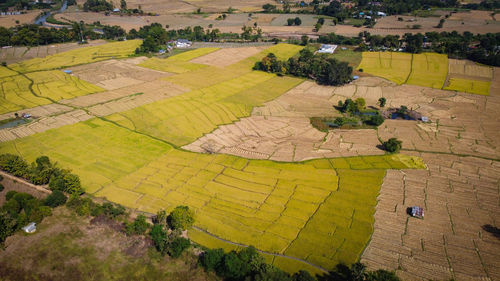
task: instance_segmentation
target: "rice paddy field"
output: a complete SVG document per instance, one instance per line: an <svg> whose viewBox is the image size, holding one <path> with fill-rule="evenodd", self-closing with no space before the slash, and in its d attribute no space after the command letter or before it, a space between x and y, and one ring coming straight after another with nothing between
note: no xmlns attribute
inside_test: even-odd
<svg viewBox="0 0 500 281"><path fill-rule="evenodd" d="M384 52L363 52L362 56L362 60L358 68L367 73L384 78L398 84L407 84L428 87L438 89L450 90L483 95L488 95L492 77L492 69L488 67L473 65L466 61L449 60L446 55L434 53L410 54L406 53Z"/></svg>
<svg viewBox="0 0 500 281"><path fill-rule="evenodd" d="M1 87L0 98L0 114L6 113L48 104L64 99L68 99L76 97L104 91L104 89L63 72L62 68L114 58L124 58L130 56L140 44L141 40L132 40L130 41L118 42L78 49L47 56L44 58L37 58L14 64L0 68L0 83Z"/></svg>
<svg viewBox="0 0 500 281"><path fill-rule="evenodd" d="M215 49L201 49L185 52L167 59L149 59L142 62L143 66L178 74L157 78L190 89L185 93L153 101L122 112L92 118L88 120L0 143L0 153L16 153L31 161L41 155L46 155L78 174L87 193L145 212L154 213L161 209L170 210L179 205L187 205L196 211L196 224L190 235L192 240L205 246L231 249L252 244L263 251L267 260L290 272L305 269L315 272L330 270L339 262L350 264L359 259L373 232L374 214L380 187L388 169L420 169L426 167L420 158L406 155L387 155L321 159L292 163L250 159L224 154L205 154L186 151L179 148L218 128L222 124L232 123L251 114L253 108L276 98L304 81L300 79L252 71L253 64L272 51L280 60L295 55L302 47L280 43L225 67L203 65L199 68L186 68L190 61L215 51ZM12 76L8 69L1 69L2 79L22 78L16 85L23 85L27 97L32 89L36 94L56 101L101 90L100 88L53 69L125 56L135 48L134 41L117 43L78 50L82 56L72 52L57 54L53 58L37 59L10 66L13 70L24 73ZM176 72L166 69L177 62L184 70ZM41 101L32 100L33 106Z"/></svg>

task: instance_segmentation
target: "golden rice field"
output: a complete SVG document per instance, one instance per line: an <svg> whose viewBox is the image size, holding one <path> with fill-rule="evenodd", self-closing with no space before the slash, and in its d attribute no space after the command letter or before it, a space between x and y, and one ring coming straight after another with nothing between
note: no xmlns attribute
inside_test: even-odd
<svg viewBox="0 0 500 281"><path fill-rule="evenodd" d="M482 81L469 79L455 78L449 78L449 85L443 89L449 90L453 90L461 92L465 92L474 94L485 95L489 95L490 88L491 82L489 81Z"/></svg>
<svg viewBox="0 0 500 281"><path fill-rule="evenodd" d="M77 49L48 56L44 58L36 58L10 65L8 66L16 71L25 73L34 71L49 70L70 67L76 65L86 64L99 61L115 58L115 59L128 57L134 53L135 49L141 45L142 41L140 40L130 40L128 41L115 42L91 47Z"/></svg>
<svg viewBox="0 0 500 281"><path fill-rule="evenodd" d="M443 88L446 78L448 71L448 60L447 55L434 53L423 53L421 54L413 54L412 67L411 72L406 83L409 84L439 89Z"/></svg>
<svg viewBox="0 0 500 281"><path fill-rule="evenodd" d="M390 80L398 84L403 84L403 83L440 89L443 87L448 73L448 59L446 55L434 53L411 54L407 53L391 52L363 52L361 62L357 69L363 69L364 72Z"/></svg>
<svg viewBox="0 0 500 281"><path fill-rule="evenodd" d="M0 83L2 91L0 93L0 114L16 111L41 105L49 104L55 101L94 93L103 91L104 89L57 70L52 71L45 71L28 73L26 76L20 75L9 76L0 78Z"/></svg>
<svg viewBox="0 0 500 281"><path fill-rule="evenodd" d="M223 241L255 246L266 253L266 260L292 273L302 268L317 273L322 269L331 270L339 261L349 264L358 260L373 233L374 213L380 188L387 169L425 168L420 158L401 155L365 156L346 158L320 159L295 163L274 162L267 160L251 160L230 155L194 153L175 148L193 141L223 124L234 122L250 114L253 108L273 99L301 83L302 79L282 77L262 72L252 71L253 64L271 51L283 60L297 53L301 47L281 44L273 46L258 54L223 68L207 66L168 77L169 81L191 89L187 93L141 106L131 110L58 128L0 144L0 153L17 153L30 161L41 155L46 155L78 174L87 193L146 212L153 213L161 209L169 210L179 205L188 205L196 211L196 230L189 231L191 239L204 246L232 249L238 246ZM91 85L68 78L60 71L28 73L29 78L34 80L33 91L54 99L77 95L81 91L99 90ZM166 60L184 62L209 50L198 50L183 53ZM43 67L27 61L21 68L26 71ZM88 61L90 57L87 49L77 61ZM23 84L26 92L28 78L17 75L25 80L13 84ZM55 77L66 82L59 84L49 79ZM61 52L60 58L72 57ZM47 65L63 65L49 61Z"/></svg>
<svg viewBox="0 0 500 281"><path fill-rule="evenodd" d="M412 55L407 53L391 52L362 52L362 60L357 69L363 69L364 72L385 78L398 84L402 84L406 82L411 70L411 65Z"/></svg>
<svg viewBox="0 0 500 281"><path fill-rule="evenodd" d="M87 192L133 208L152 213L163 208L169 210L180 204L188 205L196 211L196 226L226 240L254 246L264 251L295 257L325 268L331 268L338 262L352 263L359 257L371 235L376 200L386 169L415 168L424 167L420 159L402 155L325 159L296 163L280 163L264 160L250 160L228 155L200 154L178 150L163 142L98 119L94 119L64 127L9 142L0 144L0 152L19 153L31 161L43 153L78 173ZM204 235L194 235L193 240L204 245Z"/></svg>

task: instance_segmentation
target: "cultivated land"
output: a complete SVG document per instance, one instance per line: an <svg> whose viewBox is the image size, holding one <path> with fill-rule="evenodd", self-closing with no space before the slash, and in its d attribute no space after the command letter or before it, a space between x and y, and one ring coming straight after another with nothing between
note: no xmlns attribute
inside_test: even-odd
<svg viewBox="0 0 500 281"><path fill-rule="evenodd" d="M284 60L301 50L298 46L282 44L264 49L245 48L248 52L233 60L226 59L235 49L197 49L165 59L136 58L112 60L127 55L110 55L100 63L85 50L80 51L85 58L74 58L89 63L72 67L73 76L100 86L102 92L62 100L23 111L36 113L43 118L21 127L0 130L0 152L18 153L30 161L43 153L79 174L87 193L150 213L184 204L194 209L197 217L195 227L189 233L191 239L205 246L232 249L252 244L263 252L268 261L290 272L305 269L315 272L332 269L338 262L352 263L360 258L372 269L387 268L408 279L431 278L466 280L477 278L497 279L499 243L483 226L489 224L496 226L495 218L500 214L498 186L500 138L496 116L499 110L500 72L497 68L474 68L469 63L453 62L434 54L423 54L417 58L398 53L377 53L373 58L375 71L390 68L381 75L399 84L375 77L363 77L343 87L327 87L299 79L252 71L253 64L271 51ZM368 106L374 106L380 97L386 97L390 107L405 105L429 117L430 123L389 119L377 130L336 130L326 133L315 130L309 123L309 117L331 117L339 114L332 108L340 99L364 97ZM489 79L492 87L488 96L441 90L452 79ZM403 154L385 155L377 147L379 138L384 140L395 136L403 142ZM425 220L408 219L404 212L412 205L425 207ZM49 71L40 64L28 62L8 68ZM432 70L437 78L427 81L423 73ZM10 69L2 69L0 76L10 77ZM55 68L67 65L44 60ZM287 161L313 160L302 162L276 162L264 159ZM404 84L408 79L422 86Z"/></svg>
<svg viewBox="0 0 500 281"><path fill-rule="evenodd" d="M447 19L443 27L439 29L435 27L444 16L449 14L449 11L433 11L436 16L426 17L403 16L404 22L397 21L398 16L389 16L378 20L374 28L354 27L348 24L344 25L334 25L332 21L328 19L318 33L313 30L317 20L318 15L308 14L264 14L254 13L249 18L248 13L254 11L262 10L262 5L267 2L255 1L244 1L244 5L225 1L216 9L202 7L220 4L219 1L173 2L160 3L147 1L149 3L126 4L130 7L136 7L141 4L143 10L147 12L158 13L158 16L125 16L115 15L105 16L101 13L67 12L55 15L55 18L62 21L69 20L78 22L82 20L90 24L96 21L109 25L118 25L127 30L134 28L137 30L141 27L156 22L164 26L168 24L171 29L178 29L198 25L208 29L209 24L223 32L241 33L242 25L253 26L256 22L265 34L287 38L294 35L307 34L314 36L334 32L341 35L350 36L358 36L359 32L365 31L380 35L396 34L401 36L406 33L445 32L457 31L461 33L467 31L474 33L494 33L498 31L500 24L488 11L457 12ZM230 7L238 9L238 6L242 6L240 10L232 14L228 14L226 20L216 20L217 16ZM301 26L286 26L286 18L293 18L298 16L302 21ZM200 7L209 14L193 14ZM421 29L412 29L413 25L421 25ZM164 10L161 6L170 6ZM175 3L176 7L170 7ZM149 4L152 10L149 10Z"/></svg>
<svg viewBox="0 0 500 281"><path fill-rule="evenodd" d="M409 84L439 89L444 89L483 95L489 95L493 69L494 68L490 67L477 65L469 61L449 60L446 55L431 53L413 54L389 52L363 52L362 60L358 67L358 71L362 68L363 72L385 78L398 84Z"/></svg>

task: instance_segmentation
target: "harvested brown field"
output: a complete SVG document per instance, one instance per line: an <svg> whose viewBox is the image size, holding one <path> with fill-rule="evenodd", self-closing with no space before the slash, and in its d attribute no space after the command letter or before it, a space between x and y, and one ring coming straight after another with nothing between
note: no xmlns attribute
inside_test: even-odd
<svg viewBox="0 0 500 281"><path fill-rule="evenodd" d="M415 154L422 157L427 164L429 170L388 171L381 189L376 210L374 231L372 238L361 259L371 269L382 268L395 271L404 280L436 279L441 280L496 280L500 278L500 263L498 257L500 249L500 241L495 231L496 219L500 214L498 184L500 177L500 162L477 158L427 153ZM408 217L405 209L411 206L422 206L425 210L425 216L423 220Z"/></svg>
<svg viewBox="0 0 500 281"><path fill-rule="evenodd" d="M137 66L135 64L141 62L135 58L131 60L111 60L79 66L71 68L74 75L83 80L85 80L108 90L113 90L155 80L164 77L170 76L171 74L158 71Z"/></svg>
<svg viewBox="0 0 500 281"><path fill-rule="evenodd" d="M8 64L15 63L34 58L43 58L47 56L71 50L80 48L101 45L107 42L104 40L93 40L88 42L88 44L81 45L77 43L67 43L48 45L41 46L28 48L29 47L22 47L0 48L0 61L4 61Z"/></svg>
<svg viewBox="0 0 500 281"><path fill-rule="evenodd" d="M263 46L261 47L253 47L231 48L223 48L219 50L200 57L194 59L190 61L190 62L220 67L224 67L230 65L246 58L254 55L260 52L267 47Z"/></svg>
<svg viewBox="0 0 500 281"><path fill-rule="evenodd" d="M449 59L449 73L448 71L449 76L456 76L465 77L469 79L473 79L489 81L493 78L493 68L491 67L479 65L471 61L463 60Z"/></svg>
<svg viewBox="0 0 500 281"><path fill-rule="evenodd" d="M13 27L20 24L32 24L37 16L41 13L40 10L31 10L33 11L29 11L25 14L17 15L10 15L0 16L0 26L8 28ZM16 21L20 21L17 24Z"/></svg>
<svg viewBox="0 0 500 281"><path fill-rule="evenodd" d="M222 126L210 134L206 135L192 143L182 148L189 150L202 153L213 152L230 154L253 159L267 159L279 161L300 161L318 158L345 157L363 155L371 155L384 154L384 152L376 147L379 143L375 130L335 130L328 133L321 132L312 127L308 118L298 117L251 116L233 124Z"/></svg>

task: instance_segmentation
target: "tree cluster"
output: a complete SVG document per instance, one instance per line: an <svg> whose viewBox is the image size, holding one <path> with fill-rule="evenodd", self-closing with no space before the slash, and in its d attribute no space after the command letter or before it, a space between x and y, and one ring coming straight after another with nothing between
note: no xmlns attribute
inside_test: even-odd
<svg viewBox="0 0 500 281"><path fill-rule="evenodd" d="M30 165L22 158L20 156L11 154L2 154L0 157L0 169L9 173L15 176L24 178L34 184L39 185L48 184L51 190L57 190L69 193L83 194L83 190L81 186L79 177L68 170L59 168L55 163L51 163L50 159L46 156L40 156Z"/></svg>
<svg viewBox="0 0 500 281"><path fill-rule="evenodd" d="M89 198L84 198L76 194L72 194L68 200L66 204L67 207L74 210L78 215L83 216L92 216L96 217L102 215L106 216L109 219L116 219L122 216L126 215L126 209L119 204L115 204L107 202L100 204L95 202Z"/></svg>
<svg viewBox="0 0 500 281"><path fill-rule="evenodd" d="M55 207L64 204L66 198L64 194L60 193L51 194L43 200L38 199L31 195L23 192L10 191L5 194L6 201L0 208L0 246L4 242L6 238L29 223L32 222L40 223L44 218L52 214L51 207Z"/></svg>
<svg viewBox="0 0 500 281"><path fill-rule="evenodd" d="M302 22L300 18L298 17L294 17L296 18L288 18L287 21L287 25L290 26L294 26L292 25L299 26L300 26Z"/></svg>
<svg viewBox="0 0 500 281"><path fill-rule="evenodd" d="M150 233L150 235L157 250L163 255L167 254L170 256L175 258L180 256L184 250L190 247L191 243L190 240L181 236L182 231L192 226L194 222L194 213L186 206L177 206L168 216L164 210L159 211L153 221L154 225Z"/></svg>
<svg viewBox="0 0 500 281"><path fill-rule="evenodd" d="M113 6L112 2L108 2L105 0L88 0L84 3L83 7L84 11L89 12L87 11L98 12L105 11L109 11L113 10Z"/></svg>
<svg viewBox="0 0 500 281"><path fill-rule="evenodd" d="M390 138L382 144L385 150L391 153L395 153L399 152L402 146L402 141L401 141L396 138Z"/></svg>
<svg viewBox="0 0 500 281"><path fill-rule="evenodd" d="M278 60L274 54L269 54L260 61L255 64L254 69L269 72L283 74L290 74L296 76L309 78L315 80L320 84L329 85L342 85L351 81L352 67L348 66L348 63L339 61L326 55L318 54L314 54L308 49L306 48L302 50L301 49L299 57L292 57L286 62Z"/></svg>
<svg viewBox="0 0 500 281"><path fill-rule="evenodd" d="M343 117L338 117L334 122L340 127L348 122L352 122L358 120L367 125L378 127L384 122L384 118L381 115L379 111L365 111L366 101L362 98L358 98L354 101L348 98L344 102L340 101L338 103L337 109L343 113L347 114L349 116L354 117L354 119L351 119ZM362 114L364 113L370 113L368 114Z"/></svg>

